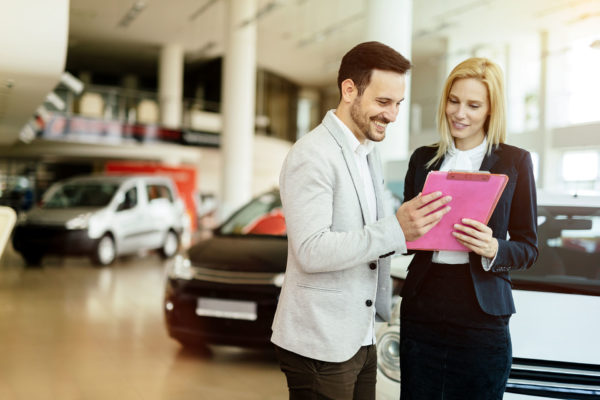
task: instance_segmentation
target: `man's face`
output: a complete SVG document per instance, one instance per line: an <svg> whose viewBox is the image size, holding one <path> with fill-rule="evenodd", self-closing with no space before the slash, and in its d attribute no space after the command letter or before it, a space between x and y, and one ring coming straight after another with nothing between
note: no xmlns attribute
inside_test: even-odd
<svg viewBox="0 0 600 400"><path fill-rule="evenodd" d="M350 115L354 126L350 128L359 141L362 142L366 139L377 142L382 141L385 137L386 128L388 123L395 121L399 110L400 103L404 100L405 86L405 75L393 72L387 71L374 70L369 84L365 89L361 96L356 96L351 104Z"/></svg>

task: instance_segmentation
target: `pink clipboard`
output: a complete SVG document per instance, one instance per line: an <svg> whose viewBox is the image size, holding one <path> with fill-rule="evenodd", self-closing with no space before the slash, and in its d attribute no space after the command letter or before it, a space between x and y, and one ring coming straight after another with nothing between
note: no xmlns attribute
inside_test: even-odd
<svg viewBox="0 0 600 400"><path fill-rule="evenodd" d="M437 250L470 251L456 240L452 234L454 230L454 224L461 223L461 218L469 218L487 224L508 181L508 176L501 174L492 174L485 172L431 171L427 177L422 191L423 195L437 191L441 191L443 195L452 195L452 201L448 204L452 210L446 214L436 226L417 240L406 242L408 249L423 250Z"/></svg>

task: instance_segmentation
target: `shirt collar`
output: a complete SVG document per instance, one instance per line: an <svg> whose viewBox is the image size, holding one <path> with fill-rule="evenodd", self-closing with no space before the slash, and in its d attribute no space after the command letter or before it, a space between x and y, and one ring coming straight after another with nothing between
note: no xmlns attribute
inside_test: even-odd
<svg viewBox="0 0 600 400"><path fill-rule="evenodd" d="M354 153L366 156L373 150L374 146L374 142L366 138L362 145L349 128L339 119L335 113L335 110L330 110L329 112L334 118L334 119L343 132L347 142Z"/></svg>

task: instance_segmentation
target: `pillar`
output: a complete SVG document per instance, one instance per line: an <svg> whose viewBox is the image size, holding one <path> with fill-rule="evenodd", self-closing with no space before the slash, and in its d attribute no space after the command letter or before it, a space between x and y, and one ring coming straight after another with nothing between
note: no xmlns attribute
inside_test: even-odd
<svg viewBox="0 0 600 400"><path fill-rule="evenodd" d="M221 142L222 164L222 174L221 207L218 215L222 220L252 197L253 151L255 118L256 68L256 23L253 19L256 13L256 0L247 0L241 1L227 0L226 44L223 68L223 101L222 105L223 127Z"/></svg>
<svg viewBox="0 0 600 400"><path fill-rule="evenodd" d="M182 114L183 80L184 54L183 46L179 44L167 44L160 50L159 71L159 92L160 114L160 124L166 127L176 129L181 128Z"/></svg>
<svg viewBox="0 0 600 400"><path fill-rule="evenodd" d="M366 3L368 8L366 40L375 40L383 43L393 48L407 58L411 60L412 24L412 0L371 0ZM409 155L409 126L411 81L409 72L406 77L405 99L401 105L396 121L388 126L385 140L378 145L384 167L387 176L388 172L385 167L387 163L407 159Z"/></svg>

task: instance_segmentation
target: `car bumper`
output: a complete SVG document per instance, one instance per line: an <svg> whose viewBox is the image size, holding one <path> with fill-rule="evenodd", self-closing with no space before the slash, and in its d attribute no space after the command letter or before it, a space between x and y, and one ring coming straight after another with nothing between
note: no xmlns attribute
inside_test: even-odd
<svg viewBox="0 0 600 400"><path fill-rule="evenodd" d="M87 230L68 230L64 227L31 225L18 225L14 231L12 242L14 249L21 253L33 252L41 254L80 255L86 255L91 253L95 248L98 240L89 238Z"/></svg>
<svg viewBox="0 0 600 400"><path fill-rule="evenodd" d="M600 366L587 364L514 358L510 376L507 385L506 392L510 393L530 396L534 398L580 399L600 399Z"/></svg>
<svg viewBox="0 0 600 400"><path fill-rule="evenodd" d="M168 278L166 285L164 307L166 327L170 336L180 342L243 346L244 347L257 347L270 346L271 327L274 316L280 289L273 285L247 285L207 282L195 280L185 280ZM249 303L255 304L256 315L255 319L242 319L225 315L215 316L198 315L199 298Z"/></svg>

